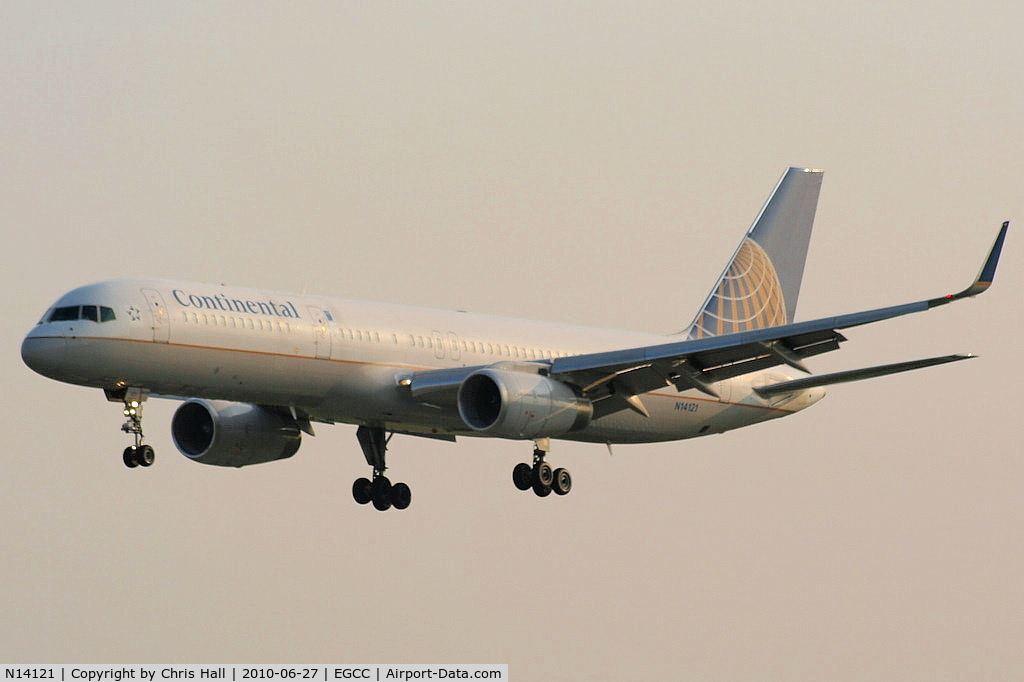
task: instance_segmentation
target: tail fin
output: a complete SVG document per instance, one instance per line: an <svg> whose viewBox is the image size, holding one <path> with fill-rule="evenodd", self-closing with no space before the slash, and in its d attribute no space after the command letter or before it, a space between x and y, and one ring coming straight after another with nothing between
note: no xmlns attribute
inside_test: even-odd
<svg viewBox="0 0 1024 682"><path fill-rule="evenodd" d="M688 330L688 338L701 338L775 326L793 322L823 173L819 170L790 168L784 174Z"/></svg>

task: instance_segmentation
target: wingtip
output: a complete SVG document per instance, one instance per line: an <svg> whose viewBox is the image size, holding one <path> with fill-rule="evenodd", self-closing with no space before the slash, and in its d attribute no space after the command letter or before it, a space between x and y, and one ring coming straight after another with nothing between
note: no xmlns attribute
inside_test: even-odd
<svg viewBox="0 0 1024 682"><path fill-rule="evenodd" d="M940 305L964 298L976 296L986 291L993 283L997 267L1010 222L1004 220L991 249L975 281L968 287L961 292L929 301L929 307Z"/></svg>
<svg viewBox="0 0 1024 682"><path fill-rule="evenodd" d="M994 279L995 273L1009 226L1009 221L1004 221L1002 225L988 257L978 276L978 281L990 284Z"/></svg>

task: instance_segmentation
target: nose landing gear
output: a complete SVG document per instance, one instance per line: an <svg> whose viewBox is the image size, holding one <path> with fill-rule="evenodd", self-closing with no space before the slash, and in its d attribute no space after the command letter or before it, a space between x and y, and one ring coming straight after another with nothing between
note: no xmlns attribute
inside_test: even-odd
<svg viewBox="0 0 1024 682"><path fill-rule="evenodd" d="M155 462L155 452L152 446L145 444L142 426L142 412L143 404L147 396L141 388L127 388L117 392L107 392L108 399L124 403L123 415L127 419L120 429L124 432L133 436L135 444L128 447L123 451L122 458L125 465L131 469L138 466L149 467Z"/></svg>

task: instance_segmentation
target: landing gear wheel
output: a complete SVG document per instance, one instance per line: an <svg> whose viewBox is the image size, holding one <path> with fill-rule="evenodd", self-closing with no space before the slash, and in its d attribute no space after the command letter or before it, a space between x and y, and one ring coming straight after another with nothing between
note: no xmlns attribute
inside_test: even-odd
<svg viewBox="0 0 1024 682"><path fill-rule="evenodd" d="M138 464L143 467L149 467L155 462L155 452L151 445L140 445L135 452L135 459Z"/></svg>
<svg viewBox="0 0 1024 682"><path fill-rule="evenodd" d="M391 488L390 495L391 502L395 509L402 510L408 508L411 503L411 490L407 484L401 482L396 484Z"/></svg>
<svg viewBox="0 0 1024 682"><path fill-rule="evenodd" d="M552 490L559 495L565 495L570 492L572 485L572 481L571 476L568 470L564 468L558 468L553 473L553 479Z"/></svg>
<svg viewBox="0 0 1024 682"><path fill-rule="evenodd" d="M377 510L385 511L393 507L400 510L408 508L411 503L411 491L408 485L404 483L392 484L384 474L386 468L385 455L390 437L382 426L371 426L363 425L358 427L356 435L367 463L373 469L372 480L361 478L353 484L353 496L359 504L372 503Z"/></svg>
<svg viewBox="0 0 1024 682"><path fill-rule="evenodd" d="M534 481L544 486L550 487L552 485L554 478L552 467L546 462L540 461L533 467L533 473Z"/></svg>
<svg viewBox="0 0 1024 682"><path fill-rule="evenodd" d="M532 486L532 467L526 463L519 463L514 467L512 476L515 487L522 491L529 490Z"/></svg>
<svg viewBox="0 0 1024 682"><path fill-rule="evenodd" d="M535 481L532 486L534 493L539 497L546 497L551 494L553 488L549 485L543 484L539 481Z"/></svg>
<svg viewBox="0 0 1024 682"><path fill-rule="evenodd" d="M392 501L391 496L392 486L389 480L384 476L378 476L373 482L371 487L372 501L374 507L379 511L385 511L392 506Z"/></svg>
<svg viewBox="0 0 1024 682"><path fill-rule="evenodd" d="M138 449L134 446L128 446L123 452L123 463L129 468L134 468L138 466L139 462L136 457L136 451Z"/></svg>
<svg viewBox="0 0 1024 682"><path fill-rule="evenodd" d="M372 484L370 480L362 476L353 483L352 492L354 498L357 503L363 505L368 504L372 499Z"/></svg>

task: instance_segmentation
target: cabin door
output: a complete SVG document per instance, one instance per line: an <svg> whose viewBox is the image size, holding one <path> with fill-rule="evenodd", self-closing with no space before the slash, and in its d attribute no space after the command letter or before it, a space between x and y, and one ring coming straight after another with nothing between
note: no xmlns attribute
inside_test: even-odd
<svg viewBox="0 0 1024 682"><path fill-rule="evenodd" d="M330 327L328 323L329 317L327 312L314 306L309 306L308 309L312 319L314 335L315 355L316 359L331 359L332 342Z"/></svg>
<svg viewBox="0 0 1024 682"><path fill-rule="evenodd" d="M149 311L151 316L153 336L153 341L159 343L169 343L169 315L160 292L154 289L141 289L147 298Z"/></svg>

